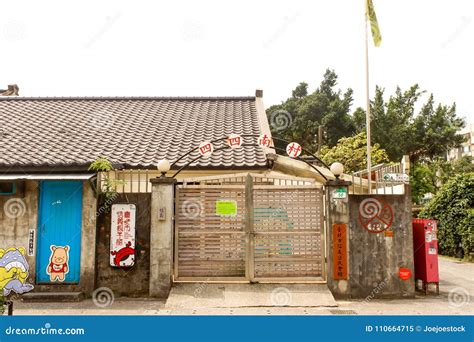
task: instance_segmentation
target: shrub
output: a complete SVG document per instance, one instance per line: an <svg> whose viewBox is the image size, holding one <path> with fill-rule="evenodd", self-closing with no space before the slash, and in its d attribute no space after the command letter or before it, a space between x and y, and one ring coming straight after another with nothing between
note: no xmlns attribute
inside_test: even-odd
<svg viewBox="0 0 474 342"><path fill-rule="evenodd" d="M434 219L438 221L438 235L439 253L445 255L457 257L468 257L474 249L474 173L465 173L453 177L444 185L440 189L433 199L427 204L420 214L420 217Z"/></svg>

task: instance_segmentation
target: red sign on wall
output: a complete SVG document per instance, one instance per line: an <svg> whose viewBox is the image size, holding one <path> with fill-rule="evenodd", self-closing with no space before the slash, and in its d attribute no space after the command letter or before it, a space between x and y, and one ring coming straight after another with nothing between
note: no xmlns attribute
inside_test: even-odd
<svg viewBox="0 0 474 342"><path fill-rule="evenodd" d="M136 206L133 204L112 204L111 217L110 252L110 265L116 267L130 267L134 265L135 261L135 234L136 212Z"/></svg>
<svg viewBox="0 0 474 342"><path fill-rule="evenodd" d="M347 280L347 228L346 224L333 224L333 279L338 280Z"/></svg>

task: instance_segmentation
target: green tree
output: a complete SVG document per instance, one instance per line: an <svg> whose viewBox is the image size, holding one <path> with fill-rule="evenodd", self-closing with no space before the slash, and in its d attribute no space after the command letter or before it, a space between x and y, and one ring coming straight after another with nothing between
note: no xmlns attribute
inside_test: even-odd
<svg viewBox="0 0 474 342"><path fill-rule="evenodd" d="M303 98L308 95L308 83L304 82L301 82L295 89L292 93L293 98L297 99L302 98Z"/></svg>
<svg viewBox="0 0 474 342"><path fill-rule="evenodd" d="M440 254L461 257L468 256L474 249L474 233L473 229L474 225L474 173L464 173L456 176L452 178L444 185L430 202L425 207L420 214L420 217L435 219L439 222L438 229L438 241Z"/></svg>
<svg viewBox="0 0 474 342"><path fill-rule="evenodd" d="M414 85L404 92L398 86L394 95L390 96L388 102L384 101L384 89L377 86L375 96L371 103L371 136L372 142L377 143L386 150L391 160L396 161L400 160L403 155L409 155L412 162L427 159L432 159L438 156L442 156L450 149L458 145L463 141L463 137L456 132L465 124L462 118L457 117L455 103L451 106L439 105L435 107L434 96L431 94L426 103L422 105L421 109L416 115L415 108L423 92L418 85ZM365 111L359 107L353 114L353 122L359 132L365 131L366 127L365 120Z"/></svg>
<svg viewBox="0 0 474 342"><path fill-rule="evenodd" d="M416 165L410 178L411 190L412 198L413 202L418 204L422 202L424 195L428 193L436 194L436 174L434 170L428 164L424 163L420 163Z"/></svg>
<svg viewBox="0 0 474 342"><path fill-rule="evenodd" d="M271 129L274 136L299 143L309 150L316 151L318 147L317 143L318 139L317 135L319 126L323 126L324 134L324 143L329 146L334 146L341 137L352 135L356 131L350 115L350 108L353 100L351 89L347 89L343 94L341 90L336 90L337 82L337 76L335 72L328 69L325 73L322 81L317 89L313 93L308 93L308 84L303 82L298 85L292 92L292 97L280 104L272 106L267 109L267 115L269 119Z"/></svg>
<svg viewBox="0 0 474 342"><path fill-rule="evenodd" d="M352 137L344 137L339 140L336 146L332 147L324 146L321 150L321 155L324 162L329 165L335 162L339 162L343 164L346 172L352 172L362 170L367 167L366 152L367 145L366 142L366 133L360 133ZM379 144L374 144L371 151L372 163L377 164L384 163L389 161L386 151L380 148Z"/></svg>
<svg viewBox="0 0 474 342"><path fill-rule="evenodd" d="M474 167L473 158L469 156L465 156L454 161L447 161L439 157L432 160L426 160L419 162L415 165L411 180L413 202L420 203L423 197L426 193L436 194L441 187L453 177L462 174L474 172Z"/></svg>
<svg viewBox="0 0 474 342"><path fill-rule="evenodd" d="M433 94L431 94L426 104L424 104L418 116L414 120L413 125L413 137L416 143L413 144L413 148L410 152L412 160L418 160L424 158L432 159L437 156L444 156L448 150L458 146L464 141L464 137L457 133L464 125L464 119L456 117L456 107L454 103L452 106L439 105L435 107Z"/></svg>
<svg viewBox="0 0 474 342"><path fill-rule="evenodd" d="M126 181L110 178L110 172L115 169L111 162L105 157L101 157L91 163L88 170L92 171L101 172L103 173L103 181L98 190L99 193L103 195L100 205L107 211L109 210L112 203L118 196L117 187L121 185L125 185Z"/></svg>
<svg viewBox="0 0 474 342"><path fill-rule="evenodd" d="M363 108L359 107L354 111L353 116L353 123L357 132L365 132L366 130L366 112Z"/></svg>
<svg viewBox="0 0 474 342"><path fill-rule="evenodd" d="M464 156L450 163L452 167L451 169L452 175L474 172L474 158L470 156Z"/></svg>

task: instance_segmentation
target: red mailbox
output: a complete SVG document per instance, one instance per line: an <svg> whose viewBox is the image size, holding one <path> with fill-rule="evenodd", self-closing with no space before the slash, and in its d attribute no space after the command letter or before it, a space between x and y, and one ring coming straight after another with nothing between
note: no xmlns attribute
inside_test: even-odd
<svg viewBox="0 0 474 342"><path fill-rule="evenodd" d="M423 289L426 295L429 284L435 284L437 294L439 294L439 283L438 260L437 228L437 223L435 220L425 219L413 219L413 231L414 253L415 275L415 284L417 284L418 280L422 281Z"/></svg>

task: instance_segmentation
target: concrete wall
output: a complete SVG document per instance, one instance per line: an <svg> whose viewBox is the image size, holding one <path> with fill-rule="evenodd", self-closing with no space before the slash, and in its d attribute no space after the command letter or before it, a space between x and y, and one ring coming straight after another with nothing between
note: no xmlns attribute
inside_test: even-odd
<svg viewBox="0 0 474 342"><path fill-rule="evenodd" d="M351 297L368 299L382 297L409 297L414 296L414 275L411 199L408 186L404 195L350 195L349 200L350 231L349 254L349 271L350 293ZM377 199L391 208L393 215L393 221L389 230L378 233L370 233L361 222L360 216L361 202L369 197ZM407 280L402 280L399 276L400 267L409 269L413 275Z"/></svg>
<svg viewBox="0 0 474 342"><path fill-rule="evenodd" d="M27 257L30 268L29 282L35 284L36 271L37 239L38 213L39 181L25 181L23 182L17 182L18 190L16 194L11 196L0 196L0 248L19 247L23 247L28 251L28 236L30 228L35 230L35 254ZM62 284L46 285L36 285L34 291L83 291L86 295L90 295L94 289L95 267L96 225L96 200L95 195L88 181L83 181L83 202L82 215L81 260L80 283L71 285ZM13 206L8 204L10 199L16 199L17 207L15 210L20 210L17 215L7 215L7 210L14 210Z"/></svg>
<svg viewBox="0 0 474 342"><path fill-rule="evenodd" d="M173 251L174 203L174 193L176 178L160 177L151 180L152 185L151 206L151 230L150 239L151 243L150 256L150 267L149 294L151 297L166 298L171 288L172 282ZM160 219L159 212L164 213Z"/></svg>
<svg viewBox="0 0 474 342"><path fill-rule="evenodd" d="M16 182L17 189L17 193L10 196L0 195L0 248L6 249L12 247L23 247L28 251L28 237L29 229L35 229L36 233L38 214L38 182L34 181L28 181L24 182ZM26 256L30 269L29 283L33 283L35 278L35 272L36 260L35 256Z"/></svg>
<svg viewBox="0 0 474 342"><path fill-rule="evenodd" d="M108 287L114 292L115 296L148 296L149 288L150 258L150 211L151 193L140 193L138 194L122 194L115 199L114 203L131 203L135 204L137 209L136 232L136 252L135 265L130 268L118 268L110 266L110 246L111 216L110 212L104 213L99 216L98 221L97 260L97 264L96 287Z"/></svg>

